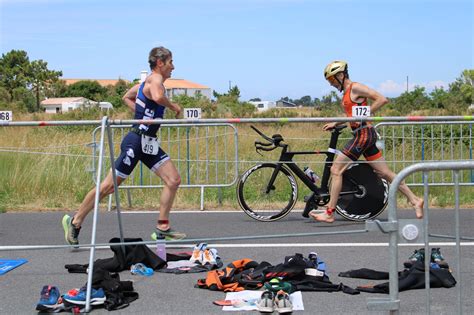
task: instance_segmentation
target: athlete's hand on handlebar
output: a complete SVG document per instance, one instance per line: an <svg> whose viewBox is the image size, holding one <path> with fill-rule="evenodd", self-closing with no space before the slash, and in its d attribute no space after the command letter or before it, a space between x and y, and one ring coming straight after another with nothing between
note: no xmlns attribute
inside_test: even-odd
<svg viewBox="0 0 474 315"><path fill-rule="evenodd" d="M337 122L332 122L334 123L328 123L323 126L323 130L325 131L329 131L333 129L337 126Z"/></svg>

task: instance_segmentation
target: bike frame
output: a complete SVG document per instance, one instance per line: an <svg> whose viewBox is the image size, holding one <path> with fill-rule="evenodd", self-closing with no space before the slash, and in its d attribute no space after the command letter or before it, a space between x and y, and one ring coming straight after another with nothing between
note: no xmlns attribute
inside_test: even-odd
<svg viewBox="0 0 474 315"><path fill-rule="evenodd" d="M335 128L331 133L331 137L329 147L330 151L288 151L288 144L281 144L282 150L279 160L267 186L266 193L269 193L281 168L285 165L312 191L319 197L329 197L329 191L328 184L330 176L330 170L334 160L338 138L343 128ZM326 154L326 159L321 182L321 188L316 185L309 179L301 168L293 162L293 157L296 155L309 155L311 154ZM353 194L358 193L358 190L352 191L341 191L339 196Z"/></svg>

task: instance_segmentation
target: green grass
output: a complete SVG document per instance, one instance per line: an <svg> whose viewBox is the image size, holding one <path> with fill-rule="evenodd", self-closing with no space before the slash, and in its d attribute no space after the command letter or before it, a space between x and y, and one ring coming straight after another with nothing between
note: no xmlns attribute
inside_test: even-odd
<svg viewBox="0 0 474 315"><path fill-rule="evenodd" d="M30 210L71 210L76 209L86 194L93 186L92 175L88 170L91 166L92 160L90 156L93 150L85 145L91 142L91 134L94 127L74 128L69 129L54 127L37 128L33 127L6 127L0 129L0 212ZM234 178L235 167L232 162L225 165L224 160L233 160L234 140L231 128L212 130L191 128L179 130L180 142L167 139L176 139L177 130L166 131L163 127L162 142L163 146L175 162L180 171L183 184L189 183L230 183ZM273 124L257 125L259 129L270 135L276 133L282 134L293 150L300 151L326 149L329 135L321 131L322 125L303 123L301 124ZM248 125L237 125L239 137L239 164L238 173L241 174L258 161L274 161L278 159L278 150L266 153L261 156L256 153L253 143L258 137ZM205 208L239 208L236 198L235 185L230 187L205 189ZM132 194L133 209L158 209L161 189L133 189ZM454 207L454 191L452 187L431 187L430 192L430 206L435 207ZM181 188L178 193L174 208L200 208L200 188ZM390 160L400 160L404 157L399 149L401 140L390 140L391 134L386 136L387 151L383 153L391 166L397 172L412 163L392 162ZM322 175L324 156L297 156L296 160L300 167L308 165L318 174ZM474 187L461 187L460 202L462 207L474 206ZM465 159L470 144L463 138L456 141L453 146L455 158L460 158L461 150ZM439 150L440 143L429 141L425 142L425 153L431 154L432 149ZM435 180L443 179L450 182L451 171L432 173ZM309 192L304 186L300 184L299 202L297 206L302 207L302 197ZM145 184L161 184L160 180L154 176L144 178ZM121 205L128 208L127 196L124 190L120 190ZM120 142L120 132L115 132L115 157L118 153ZM415 160L421 160L421 147L416 143L414 147ZM471 181L471 171L462 171L461 176L464 181ZM26 153L2 152L6 149L32 151L43 153ZM125 181L127 185L140 183L140 178L136 176ZM351 135L346 131L341 137L339 148ZM413 188L420 197L423 193L423 188ZM400 207L407 206L404 198L400 197ZM451 145L446 143L444 148L446 156ZM412 176L420 183L421 173ZM110 164L107 156L105 160L107 170ZM438 156L427 155L427 159L434 159ZM401 131L397 130L395 136L396 139ZM148 174L148 170L144 167L144 174ZM405 152L411 159L411 152ZM181 159L177 160L179 150ZM467 131L462 130L465 138ZM187 136L190 140L188 149ZM225 156L225 146L228 150Z"/></svg>

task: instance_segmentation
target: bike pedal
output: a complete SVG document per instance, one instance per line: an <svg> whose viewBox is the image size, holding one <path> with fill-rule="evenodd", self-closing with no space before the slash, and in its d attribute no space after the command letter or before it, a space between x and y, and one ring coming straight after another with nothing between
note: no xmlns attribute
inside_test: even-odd
<svg viewBox="0 0 474 315"><path fill-rule="evenodd" d="M309 213L312 209L313 211L313 207L307 203L304 210L302 214L303 217L308 218L309 218Z"/></svg>

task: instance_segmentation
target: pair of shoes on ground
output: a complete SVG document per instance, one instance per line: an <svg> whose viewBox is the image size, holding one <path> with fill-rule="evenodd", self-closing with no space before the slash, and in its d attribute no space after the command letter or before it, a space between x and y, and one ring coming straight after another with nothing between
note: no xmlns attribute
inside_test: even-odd
<svg viewBox="0 0 474 315"><path fill-rule="evenodd" d="M207 244L205 243L201 243L194 247L193 252L190 258L190 262L197 263L204 265L216 265L217 263L217 259L219 258L217 250L213 248L209 249L207 248Z"/></svg>
<svg viewBox="0 0 474 315"><path fill-rule="evenodd" d="M440 248L432 248L431 250L430 263L435 264L442 268L449 268L448 264L442 255L440 251ZM404 267L408 268L412 267L415 262L424 262L425 258L425 251L424 247L414 251L414 253L409 257L407 261L404 262Z"/></svg>
<svg viewBox="0 0 474 315"><path fill-rule="evenodd" d="M272 313L276 311L280 314L290 314L293 310L293 306L290 300L288 293L282 290L275 293L267 290L262 293L260 300L258 300L256 304L258 310L262 313Z"/></svg>
<svg viewBox="0 0 474 315"><path fill-rule="evenodd" d="M64 304L65 300L66 302L77 305L86 305L86 298L87 288L75 289L69 290L67 294L61 296L59 289L55 286L50 285L46 285L42 287L40 299L37 304L36 310L43 312L58 312L66 309ZM98 290L92 288L91 297L91 305L100 305L104 303L106 299L105 294L102 288L96 289Z"/></svg>
<svg viewBox="0 0 474 315"><path fill-rule="evenodd" d="M130 270L132 275L153 276L152 275L154 274L154 270L153 269L146 266L142 263L139 263L131 265L131 269Z"/></svg>
<svg viewBox="0 0 474 315"><path fill-rule="evenodd" d="M335 221L335 217L334 210L333 211L325 210L321 210L317 209L319 210L313 210L309 212L309 216L315 220L319 222L332 223Z"/></svg>

